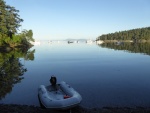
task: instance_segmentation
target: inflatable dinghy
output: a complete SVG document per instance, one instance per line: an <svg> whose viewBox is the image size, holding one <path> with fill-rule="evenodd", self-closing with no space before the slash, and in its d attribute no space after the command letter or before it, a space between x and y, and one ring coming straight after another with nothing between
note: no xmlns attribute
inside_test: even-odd
<svg viewBox="0 0 150 113"><path fill-rule="evenodd" d="M39 99L42 105L46 108L63 109L68 109L76 106L81 103L82 98L80 94L76 91L69 85L65 82L63 81L61 82L59 83L61 84L56 84L56 86L51 85L47 86L41 85L40 86L38 89L38 93Z"/></svg>

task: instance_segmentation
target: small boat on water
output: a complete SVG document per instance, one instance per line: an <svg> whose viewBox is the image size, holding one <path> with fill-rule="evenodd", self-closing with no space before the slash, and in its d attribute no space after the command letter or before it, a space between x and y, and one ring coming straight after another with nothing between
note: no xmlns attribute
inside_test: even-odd
<svg viewBox="0 0 150 113"><path fill-rule="evenodd" d="M58 84L54 85L54 84L48 86L40 85L40 87L38 89L38 93L39 99L41 103L45 108L60 109L69 109L78 105L79 105L82 99L81 95L76 91L69 85L65 82L63 81Z"/></svg>

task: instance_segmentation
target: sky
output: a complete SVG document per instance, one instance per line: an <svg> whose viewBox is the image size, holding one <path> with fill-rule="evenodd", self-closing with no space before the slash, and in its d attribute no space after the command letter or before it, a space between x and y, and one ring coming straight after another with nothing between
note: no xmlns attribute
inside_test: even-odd
<svg viewBox="0 0 150 113"><path fill-rule="evenodd" d="M19 13L20 17L25 21L22 23L22 27L20 27L20 30L27 29L25 30L30 30L30 28L33 32L33 38L36 40L53 40L76 39L95 39L99 36L103 34L111 33L138 28L149 27L150 25L150 0L5 0L6 4L9 5L14 6L16 9L20 11Z"/></svg>

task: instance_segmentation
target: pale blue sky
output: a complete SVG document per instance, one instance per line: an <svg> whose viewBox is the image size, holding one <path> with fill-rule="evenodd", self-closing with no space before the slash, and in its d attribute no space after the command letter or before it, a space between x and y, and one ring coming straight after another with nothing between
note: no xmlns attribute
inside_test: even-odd
<svg viewBox="0 0 150 113"><path fill-rule="evenodd" d="M19 14L22 19L24 19L24 22L22 24L22 29L28 29L26 30L32 29L34 34L33 38L37 40L61 40L70 38L75 39L73 38L80 39L95 39L99 36L103 34L110 33L118 31L127 30L137 28L146 27L150 26L150 0L5 0L7 4L13 6L20 11Z"/></svg>

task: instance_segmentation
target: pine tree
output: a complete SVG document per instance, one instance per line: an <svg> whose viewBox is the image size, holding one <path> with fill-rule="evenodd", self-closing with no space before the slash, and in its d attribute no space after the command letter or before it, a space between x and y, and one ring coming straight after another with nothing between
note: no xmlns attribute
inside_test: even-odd
<svg viewBox="0 0 150 113"><path fill-rule="evenodd" d="M8 37L12 38L12 35L16 33L17 33L17 29L21 26L20 23L23 22L23 19L20 18L20 15L18 15L19 10L16 10L15 7L9 6L11 5L6 5L6 2L4 0L0 0L0 38L3 38Z"/></svg>

